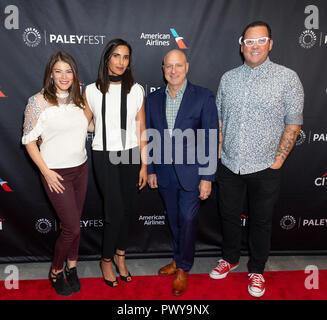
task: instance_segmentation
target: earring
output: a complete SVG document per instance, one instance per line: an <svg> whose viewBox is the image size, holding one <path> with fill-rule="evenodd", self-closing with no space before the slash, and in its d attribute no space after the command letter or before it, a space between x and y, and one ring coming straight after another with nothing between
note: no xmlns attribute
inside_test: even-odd
<svg viewBox="0 0 327 320"><path fill-rule="evenodd" d="M54 83L53 79L54 78L50 77L50 84L53 85Z"/></svg>

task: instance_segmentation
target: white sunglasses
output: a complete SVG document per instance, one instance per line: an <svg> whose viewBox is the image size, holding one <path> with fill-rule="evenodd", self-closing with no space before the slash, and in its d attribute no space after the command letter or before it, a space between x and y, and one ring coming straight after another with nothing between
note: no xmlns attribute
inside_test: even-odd
<svg viewBox="0 0 327 320"><path fill-rule="evenodd" d="M255 39L245 39L242 41L242 37L243 39L242 35L239 39L239 44L242 45L242 42L248 47L252 47L256 42L259 46L261 46L265 45L270 38L268 37L262 37Z"/></svg>

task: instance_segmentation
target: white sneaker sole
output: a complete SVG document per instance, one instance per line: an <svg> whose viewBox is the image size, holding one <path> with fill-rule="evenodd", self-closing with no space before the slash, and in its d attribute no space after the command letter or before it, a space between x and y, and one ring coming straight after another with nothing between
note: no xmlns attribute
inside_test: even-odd
<svg viewBox="0 0 327 320"><path fill-rule="evenodd" d="M265 290L264 288L261 292L257 292L250 289L252 288L249 286L248 287L248 291L250 295L254 297L258 297L258 298L264 295L265 291Z"/></svg>
<svg viewBox="0 0 327 320"><path fill-rule="evenodd" d="M209 275L212 279L222 279L226 277L230 271L235 270L237 268L238 268L239 265L235 265L237 266L232 267L229 271L223 274L219 274L215 272L211 271Z"/></svg>

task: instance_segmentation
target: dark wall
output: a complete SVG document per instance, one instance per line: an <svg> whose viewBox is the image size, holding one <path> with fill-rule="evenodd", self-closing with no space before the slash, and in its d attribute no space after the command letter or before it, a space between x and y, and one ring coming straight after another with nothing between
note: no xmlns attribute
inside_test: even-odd
<svg viewBox="0 0 327 320"><path fill-rule="evenodd" d="M304 125L296 146L283 168L282 191L273 219L272 253L319 253L327 250L327 128L326 124L327 110L326 52L327 48L327 5L326 1L276 0L205 0L156 1L148 0L100 0L40 1L0 0L0 179L0 261L36 261L49 260L52 256L54 243L59 231L59 224L41 186L38 172L21 145L23 114L28 97L39 91L42 87L44 69L49 56L57 50L66 50L77 60L83 88L95 80L100 56L105 44L112 38L121 37L132 44L134 68L137 81L144 86L146 94L164 85L161 69L161 62L165 52L179 47L170 28L174 28L187 47L186 51L190 64L189 81L216 91L222 74L242 63L238 41L243 28L254 20L264 20L271 25L274 44L270 57L272 61L287 66L297 72L304 86L305 94ZM158 192L147 189L139 193L131 223L131 243L128 252L136 256L144 256L169 254L172 248L166 216ZM81 223L82 233L80 251L82 259L98 258L100 254L102 225L101 202L90 165L88 193ZM221 239L220 219L214 194L201 205L197 254L219 254ZM244 241L246 236L247 210L239 221L244 225ZM89 134L87 144L88 153L92 164L90 149L93 136Z"/></svg>

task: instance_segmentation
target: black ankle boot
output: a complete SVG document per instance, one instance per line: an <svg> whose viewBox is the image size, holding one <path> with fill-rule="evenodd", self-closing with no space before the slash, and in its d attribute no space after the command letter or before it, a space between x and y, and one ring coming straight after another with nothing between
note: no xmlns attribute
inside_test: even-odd
<svg viewBox="0 0 327 320"><path fill-rule="evenodd" d="M68 296L72 295L72 289L67 283L64 278L64 276L63 272L56 274L51 271L50 272L49 277L52 285L58 295L65 296L67 297Z"/></svg>
<svg viewBox="0 0 327 320"><path fill-rule="evenodd" d="M77 275L77 271L76 267L70 268L66 265L65 272L66 278L72 290L72 292L76 293L80 292L81 288L80 280L79 279Z"/></svg>

